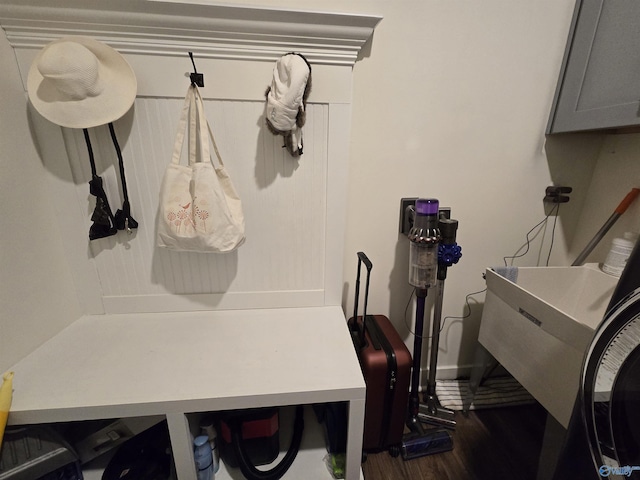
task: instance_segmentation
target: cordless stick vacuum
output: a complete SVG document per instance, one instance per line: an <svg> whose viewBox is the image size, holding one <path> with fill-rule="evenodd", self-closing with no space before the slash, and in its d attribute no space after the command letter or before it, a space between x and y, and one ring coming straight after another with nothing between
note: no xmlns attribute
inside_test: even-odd
<svg viewBox="0 0 640 480"><path fill-rule="evenodd" d="M453 429L456 425L453 411L441 406L436 394L436 375L440 333L442 321L442 310L444 287L448 267L458 262L461 256L461 247L456 244L456 236L458 225L457 220L439 218L438 227L441 235L441 239L438 248L438 261L436 295L433 318L429 369L427 386L423 398L424 403L420 404L418 417L420 421Z"/></svg>
<svg viewBox="0 0 640 480"><path fill-rule="evenodd" d="M439 202L435 199L417 199L415 203L415 216L413 225L408 235L410 242L409 267L409 284L415 287L416 297L416 313L411 386L408 409L407 424L410 432L403 437L401 448L403 459L407 460L441 452L449 451L453 448L452 439L447 429L424 429L419 419L420 407L419 391L422 343L423 338L425 305L428 289L435 286L438 266L438 247L441 236L438 226Z"/></svg>

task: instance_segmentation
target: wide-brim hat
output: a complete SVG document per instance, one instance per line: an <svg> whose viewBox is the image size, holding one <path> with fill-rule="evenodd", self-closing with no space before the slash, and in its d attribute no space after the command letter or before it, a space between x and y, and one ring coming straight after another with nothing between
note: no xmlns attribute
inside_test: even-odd
<svg viewBox="0 0 640 480"><path fill-rule="evenodd" d="M134 71L121 54L111 47L92 38L83 36L67 36L54 41L45 46L37 55L30 68L27 81L27 88L30 100L37 111L48 120L58 125L71 128L89 128L113 122L123 116L132 107L137 91L137 83Z"/></svg>

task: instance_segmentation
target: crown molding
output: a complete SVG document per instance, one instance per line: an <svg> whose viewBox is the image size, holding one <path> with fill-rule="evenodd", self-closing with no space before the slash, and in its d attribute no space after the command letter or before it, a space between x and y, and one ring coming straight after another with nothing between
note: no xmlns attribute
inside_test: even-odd
<svg viewBox="0 0 640 480"><path fill-rule="evenodd" d="M49 0L28 0L14 3L0 0L0 23L12 47L39 49L51 41L65 35L85 35L93 37L124 53L169 56L183 56L186 49L203 58L275 61L284 53L294 51L304 54L311 63L333 65L354 65L363 45L371 36L381 17L377 16L233 6L209 3L205 0L61 0L53 8Z"/></svg>

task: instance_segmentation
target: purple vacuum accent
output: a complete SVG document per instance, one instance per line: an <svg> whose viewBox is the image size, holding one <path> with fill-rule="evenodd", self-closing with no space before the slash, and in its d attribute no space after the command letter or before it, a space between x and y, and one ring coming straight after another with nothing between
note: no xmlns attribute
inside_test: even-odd
<svg viewBox="0 0 640 480"><path fill-rule="evenodd" d="M429 198L430 199L422 198L418 198L415 203L415 208L416 214L421 215L437 215L439 211L439 202L437 199Z"/></svg>

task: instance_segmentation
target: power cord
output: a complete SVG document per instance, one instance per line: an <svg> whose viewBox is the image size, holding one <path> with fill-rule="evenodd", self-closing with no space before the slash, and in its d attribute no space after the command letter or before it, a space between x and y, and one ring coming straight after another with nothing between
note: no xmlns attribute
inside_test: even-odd
<svg viewBox="0 0 640 480"><path fill-rule="evenodd" d="M483 293L488 289L485 288L482 290L467 294L465 297L465 304L468 312L462 316L445 316L442 320L440 331L441 333L444 327L444 322L448 319L458 319L463 320L471 315L471 307L469 302L469 298L475 295ZM406 306L405 308L404 319L405 325L410 334L416 337L416 333L412 330L410 324L407 319L408 310L412 300L415 293L415 289L412 289L412 291ZM431 339L432 335L424 336L424 335L419 338L426 339Z"/></svg>
<svg viewBox="0 0 640 480"><path fill-rule="evenodd" d="M442 321L442 324L440 330L441 332L444 326L444 322L448 319L452 319L463 320L467 318L471 315L471 307L468 299L472 296L486 292L487 288L485 288L479 291L467 294L465 298L465 302L468 312L462 316L445 316Z"/></svg>
<svg viewBox="0 0 640 480"><path fill-rule="evenodd" d="M508 266L507 259L512 259L511 265L514 259L523 257L529 252L531 240L530 237L531 233L539 227L540 227L548 221L549 217L555 213L554 225L551 242L551 246L549 252L549 258L551 253L551 249L553 246L553 241L555 234L555 227L557 220L558 212L559 214L560 203L557 203L545 217L545 218L538 223L533 227L529 231L526 235L526 250L522 253L511 256L507 256L503 257L504 266ZM539 230L536 234L539 234ZM548 265L548 259L547 261L547 267Z"/></svg>

